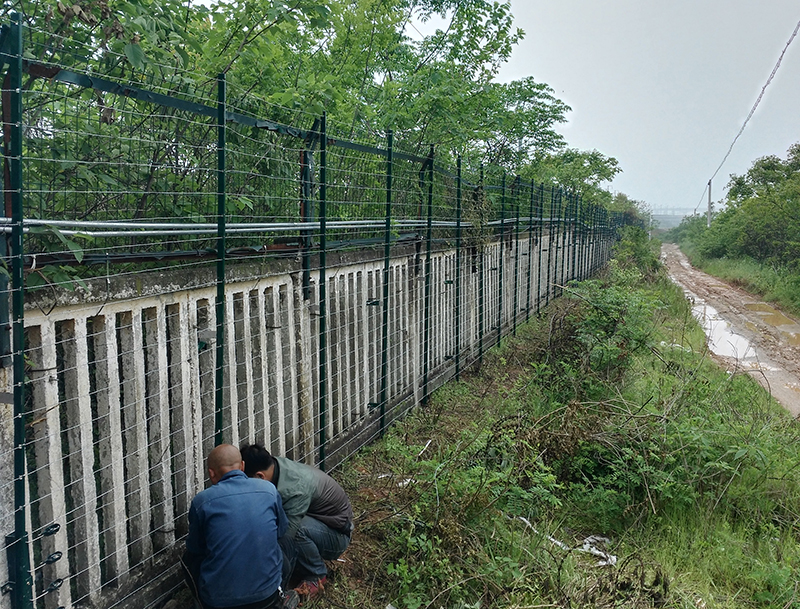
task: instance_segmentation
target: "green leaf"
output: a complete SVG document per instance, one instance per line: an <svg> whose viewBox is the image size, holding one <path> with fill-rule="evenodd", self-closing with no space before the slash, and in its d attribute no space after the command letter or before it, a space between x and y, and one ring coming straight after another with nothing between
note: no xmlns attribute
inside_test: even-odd
<svg viewBox="0 0 800 609"><path fill-rule="evenodd" d="M67 240L66 245L76 258L77 262L82 263L84 255L84 251L81 245L71 240Z"/></svg>
<svg viewBox="0 0 800 609"><path fill-rule="evenodd" d="M130 63L137 69L143 69L146 61L146 57L141 47L137 44L129 43L124 48L124 52Z"/></svg>
<svg viewBox="0 0 800 609"><path fill-rule="evenodd" d="M106 174L102 173L98 174L97 174L100 181L112 186L118 186L119 184L117 180L110 176Z"/></svg>
<svg viewBox="0 0 800 609"><path fill-rule="evenodd" d="M190 63L190 59L188 53L181 47L176 45L175 49L181 59L182 65L183 67L187 67Z"/></svg>

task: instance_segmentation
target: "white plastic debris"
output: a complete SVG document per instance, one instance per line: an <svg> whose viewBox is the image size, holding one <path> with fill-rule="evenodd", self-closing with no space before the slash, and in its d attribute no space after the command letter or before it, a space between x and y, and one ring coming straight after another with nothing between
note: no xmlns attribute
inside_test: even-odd
<svg viewBox="0 0 800 609"><path fill-rule="evenodd" d="M580 551L590 553L603 559L598 564L598 566L612 566L616 564L617 560L615 556L609 554L602 550L598 549L597 545L605 546L605 545L610 544L610 540L607 538L599 536L590 536L585 539L581 548Z"/></svg>
<svg viewBox="0 0 800 609"><path fill-rule="evenodd" d="M617 562L617 557L602 550L597 547L599 545L605 545L611 542L606 537L592 535L586 538L583 542L582 546L574 549L577 551L585 552L600 557L602 560L598 562L598 566L614 566ZM554 545L566 551L572 550L573 548L561 541L547 534L546 538ZM516 517L537 534L541 533L524 517Z"/></svg>
<svg viewBox="0 0 800 609"><path fill-rule="evenodd" d="M403 488L414 482L416 482L414 478L405 478L397 483L397 486ZM377 479L382 479L394 477L394 474L380 474Z"/></svg>
<svg viewBox="0 0 800 609"><path fill-rule="evenodd" d="M671 348L680 350L688 353L692 353L693 351L691 348L683 346L683 345L675 343L666 343L665 341L661 341L659 346L666 348Z"/></svg>

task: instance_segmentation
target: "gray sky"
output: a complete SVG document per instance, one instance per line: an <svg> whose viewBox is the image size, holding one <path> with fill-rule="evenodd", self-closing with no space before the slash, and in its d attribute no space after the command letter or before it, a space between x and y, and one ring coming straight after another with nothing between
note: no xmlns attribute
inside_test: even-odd
<svg viewBox="0 0 800 609"><path fill-rule="evenodd" d="M508 64L501 70L500 81L530 76L551 86L573 109L561 130L571 147L595 149L618 159L623 170L610 187L649 204L655 211L671 208L695 208L702 199L705 185L719 165L755 101L800 18L800 1L786 0L510 0L517 25L527 33ZM722 199L730 173L744 174L754 159L771 153L783 157L791 144L800 140L800 35L794 40L756 112L712 185L712 200Z"/></svg>

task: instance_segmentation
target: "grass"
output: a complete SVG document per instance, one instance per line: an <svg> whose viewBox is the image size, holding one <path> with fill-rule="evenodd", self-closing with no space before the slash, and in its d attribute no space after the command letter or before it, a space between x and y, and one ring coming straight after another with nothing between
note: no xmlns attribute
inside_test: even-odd
<svg viewBox="0 0 800 609"><path fill-rule="evenodd" d="M747 375L729 375L708 359L704 340L683 297L653 262L654 252L634 235L623 242L607 279L570 286L568 294L486 356L483 366L438 390L429 406L413 412L377 443L361 452L337 475L353 501L358 523L354 540L325 595L310 606L416 609L425 608L554 607L799 608L800 440L797 424ZM587 536L607 537L593 546L616 557L615 566L600 566L601 556L581 550Z"/></svg>

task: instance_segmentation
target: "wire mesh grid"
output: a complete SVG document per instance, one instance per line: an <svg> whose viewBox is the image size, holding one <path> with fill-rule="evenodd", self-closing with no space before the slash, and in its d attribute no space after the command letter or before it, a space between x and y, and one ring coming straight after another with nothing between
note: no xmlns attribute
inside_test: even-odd
<svg viewBox="0 0 800 609"><path fill-rule="evenodd" d="M613 220L553 186L526 183L493 167L461 176L460 166L437 158L436 150L407 151L389 135L359 137L318 117L271 105L234 85L153 65L148 73L127 73L120 53L85 54L76 43L38 33L30 37L31 55L21 102L23 204L20 211L27 232L15 259L26 268L26 283L14 289L26 295L24 351L11 355L24 361L24 457L27 504L4 509L0 521L12 530L15 513L25 515L35 606L120 605L135 597L153 603L178 586L175 559L186 531L188 503L206 483L204 458L217 441L263 443L274 453L331 468L382 433L392 421L470 363L553 296L570 279L588 275L607 260ZM84 285L73 295L57 287L68 280ZM9 474L0 481L10 497L15 483ZM9 461L18 451L2 447Z"/></svg>

